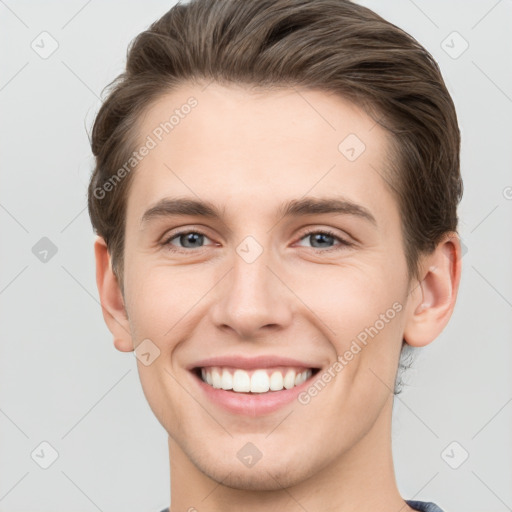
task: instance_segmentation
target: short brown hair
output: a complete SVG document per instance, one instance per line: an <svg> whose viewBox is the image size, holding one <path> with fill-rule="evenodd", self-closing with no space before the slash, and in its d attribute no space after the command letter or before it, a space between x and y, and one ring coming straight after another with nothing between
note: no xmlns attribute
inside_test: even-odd
<svg viewBox="0 0 512 512"><path fill-rule="evenodd" d="M128 52L126 70L109 85L110 91L94 122L91 144L96 163L88 189L89 214L96 233L104 238L111 254L113 269L122 287L126 203L131 173L102 198L97 192L131 156L137 136L138 117L154 100L186 81L211 80L226 84L233 83L258 87L295 86L336 92L362 108L392 134L387 159L386 180L395 193L401 214L405 253L410 277L418 277L417 266L420 253L431 253L446 232L457 230L457 208L463 189L459 166L460 136L455 109L435 60L414 38L369 9L346 0L193 0L186 4L178 3L132 41Z"/></svg>
<svg viewBox="0 0 512 512"><path fill-rule="evenodd" d="M389 152L383 160L383 177L395 195L402 219L402 231L409 278L418 277L418 261L421 253L430 253L446 233L457 229L457 208L463 189L459 166L460 134L454 105L435 60L413 37L367 8L346 0L193 0L187 4L178 3L132 41L128 52L126 70L110 84L110 91L94 122L91 144L97 162L88 188L88 209L95 232L104 238L112 258L113 269L123 291L123 257L126 206L131 174L127 174L109 193L100 198L97 191L113 178L134 151L138 135L138 120L152 102L185 82L215 81L224 84L246 85L253 88L300 87L337 93L361 108L389 132Z"/></svg>

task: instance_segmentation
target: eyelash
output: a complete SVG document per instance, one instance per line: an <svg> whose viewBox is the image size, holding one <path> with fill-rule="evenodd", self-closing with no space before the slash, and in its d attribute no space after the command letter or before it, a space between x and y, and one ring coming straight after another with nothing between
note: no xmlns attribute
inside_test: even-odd
<svg viewBox="0 0 512 512"><path fill-rule="evenodd" d="M299 240L301 240L313 234L320 234L329 236L340 242L339 245L327 249L311 248L315 253L322 253L331 252L356 245L340 237L331 231L327 230L312 230L305 233L303 233ZM170 242L176 238L188 234L197 234L209 238L205 233L195 230L185 230L174 233L160 244L172 252L188 253L196 249L185 248L175 248ZM199 250L203 248L195 248Z"/></svg>

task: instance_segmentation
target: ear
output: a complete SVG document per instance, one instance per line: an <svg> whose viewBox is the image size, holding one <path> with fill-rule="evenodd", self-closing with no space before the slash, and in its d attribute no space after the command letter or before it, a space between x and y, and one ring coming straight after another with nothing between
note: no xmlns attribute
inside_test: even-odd
<svg viewBox="0 0 512 512"><path fill-rule="evenodd" d="M416 283L410 294L408 307L410 308L404 331L404 339L409 345L417 347L425 346L436 339L449 321L455 305L458 291L461 273L461 246L459 236L454 232L448 232L432 253L424 256L421 265L421 281Z"/></svg>
<svg viewBox="0 0 512 512"><path fill-rule="evenodd" d="M114 345L119 351L128 352L135 350L130 333L128 318L122 294L116 277L112 270L111 259L107 246L103 238L98 236L95 241L94 246L96 265L96 280L99 293L103 316L106 324L113 336Z"/></svg>

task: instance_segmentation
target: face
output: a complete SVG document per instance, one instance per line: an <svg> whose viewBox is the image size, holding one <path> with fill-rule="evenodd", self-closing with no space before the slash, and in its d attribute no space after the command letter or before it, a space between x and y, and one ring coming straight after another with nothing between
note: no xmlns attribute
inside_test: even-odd
<svg viewBox="0 0 512 512"><path fill-rule="evenodd" d="M407 314L408 282L398 206L382 176L388 140L383 129L351 103L327 92L287 89L259 93L235 86L227 88L214 83L208 86L184 85L153 104L140 122L140 146L150 140L150 149L135 169L127 203L124 280L124 296L131 337L135 348L144 341L151 355L137 361L142 386L150 406L175 446L203 474L230 487L265 490L291 485L332 466L361 446L367 434L390 417L392 395ZM163 124L177 109L172 128ZM197 101L192 108L184 107L191 96ZM201 210L195 202L207 204Z"/></svg>

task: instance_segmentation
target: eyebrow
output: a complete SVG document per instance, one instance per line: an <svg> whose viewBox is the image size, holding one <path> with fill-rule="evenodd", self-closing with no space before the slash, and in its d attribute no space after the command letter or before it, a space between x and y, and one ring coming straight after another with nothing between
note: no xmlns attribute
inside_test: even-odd
<svg viewBox="0 0 512 512"><path fill-rule="evenodd" d="M290 200L279 207L276 212L277 217L299 217L318 214L332 214L351 215L364 219L377 227L377 220L366 207L343 198L332 197L324 198L305 197L305 198ZM215 220L223 220L225 213L225 206L221 209L211 202L185 198L164 198L146 211L141 218L141 225L155 218L174 216L198 216Z"/></svg>

